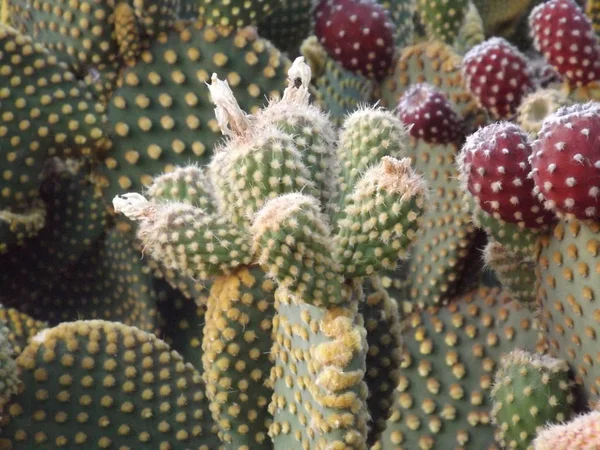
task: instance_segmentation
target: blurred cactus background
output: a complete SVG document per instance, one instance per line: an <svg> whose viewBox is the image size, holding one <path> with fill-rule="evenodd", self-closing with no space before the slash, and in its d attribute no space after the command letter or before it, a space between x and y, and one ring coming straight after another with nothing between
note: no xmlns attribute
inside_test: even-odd
<svg viewBox="0 0 600 450"><path fill-rule="evenodd" d="M551 450L600 450L600 183L600 0L1 0L0 5L0 450L100 449L197 450Z"/></svg>

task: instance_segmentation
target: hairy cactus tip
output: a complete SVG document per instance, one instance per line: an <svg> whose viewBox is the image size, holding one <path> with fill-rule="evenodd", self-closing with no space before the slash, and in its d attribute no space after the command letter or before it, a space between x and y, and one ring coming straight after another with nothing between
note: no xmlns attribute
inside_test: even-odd
<svg viewBox="0 0 600 450"><path fill-rule="evenodd" d="M206 83L210 93L213 102L216 106L214 110L217 121L222 132L226 136L231 136L240 135L250 128L250 119L247 113L241 109L227 81L219 79L216 73L213 73L210 84Z"/></svg>
<svg viewBox="0 0 600 450"><path fill-rule="evenodd" d="M381 161L381 170L366 173L371 177L373 182L377 183L380 188L390 194L401 194L401 202L408 198L417 197L426 197L427 193L427 185L424 179L414 171L411 165L411 158L405 158L399 159L389 156L384 156Z"/></svg>
<svg viewBox="0 0 600 450"><path fill-rule="evenodd" d="M308 105L310 94L309 89L312 73L310 66L305 61L304 57L301 56L296 58L288 71L288 85L283 94L283 99L295 103Z"/></svg>

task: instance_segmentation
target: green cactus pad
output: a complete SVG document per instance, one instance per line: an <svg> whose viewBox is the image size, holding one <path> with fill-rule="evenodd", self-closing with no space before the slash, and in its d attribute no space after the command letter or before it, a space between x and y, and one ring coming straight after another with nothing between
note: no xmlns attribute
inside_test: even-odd
<svg viewBox="0 0 600 450"><path fill-rule="evenodd" d="M65 2L58 0L50 0L42 2L34 0L11 0L12 14L19 17L20 30L27 33L39 42L43 42L63 61L67 62L80 77L92 68L102 74L112 75L117 72L121 59L130 57L131 45L126 52L121 44L128 42L140 45L139 41L134 41L135 37L143 32L144 36L152 36L171 27L175 23L179 2L175 0L84 0L80 2ZM125 21L132 27L121 28Z"/></svg>
<svg viewBox="0 0 600 450"><path fill-rule="evenodd" d="M344 214L344 210L351 202L351 194L365 171L369 168L380 163L384 156L400 159L406 156L406 147L409 141L407 129L399 119L390 111L380 108L371 108L365 107L349 115L346 119L340 132L337 153L339 164L340 191L338 201L339 215Z"/></svg>
<svg viewBox="0 0 600 450"><path fill-rule="evenodd" d="M535 269L535 264L533 258L525 258L520 254L509 251L501 244L495 241L490 241L487 245L484 251L484 260L486 265L494 271L498 280L509 294L516 300L533 309L535 307L537 279Z"/></svg>
<svg viewBox="0 0 600 450"><path fill-rule="evenodd" d="M151 183L154 176L172 170L177 166L191 162L205 164L209 160L213 146L222 136L216 119L206 83L214 72L223 73L245 111L256 108L265 102L265 97L280 95L285 86L286 70L289 63L277 50L250 30L235 30L230 28L212 27L197 22L191 26L178 22L171 32L157 35L151 46L142 52L136 65L123 71L108 108L108 118L114 137L113 146L104 158L98 172L108 204L124 190L139 192Z"/></svg>
<svg viewBox="0 0 600 450"><path fill-rule="evenodd" d="M367 442L372 445L379 438L386 427L386 422L390 414L393 400L393 393L399 381L399 371L402 361L401 344L402 340L400 318L397 302L389 296L383 285L380 276L374 275L365 280L364 287L365 299L359 304L359 311L362 315L367 333L368 352L367 350L365 380L369 389L369 396L367 401L371 422Z"/></svg>
<svg viewBox="0 0 600 450"><path fill-rule="evenodd" d="M285 5L284 0L234 0L225 2L221 2L213 0L198 0L199 6L199 17L210 25L217 25L241 28L250 25L255 25L262 22L268 17L281 5Z"/></svg>
<svg viewBox="0 0 600 450"><path fill-rule="evenodd" d="M46 223L46 207L41 199L37 199L32 202L32 206L28 206L24 212L14 212L7 210L0 210L0 255L5 254L10 250L16 247L22 246L27 240L36 236Z"/></svg>
<svg viewBox="0 0 600 450"><path fill-rule="evenodd" d="M332 241L325 217L321 214L318 202L312 197L297 193L284 195L271 200L256 214L252 227L253 251L259 264L264 267L268 275L276 280L279 285L307 303L319 306L339 303L343 300L340 294L342 280L338 265L334 258Z"/></svg>
<svg viewBox="0 0 600 450"><path fill-rule="evenodd" d="M277 314L273 320L274 338L272 353L275 365L271 372L274 393L269 409L274 418L269 433L273 441L274 450L295 449L310 450L345 449L366 450L367 420L366 400L367 388L363 380L367 347L366 331L361 323L357 323L356 302L362 295L360 288L349 289L343 294L347 307L321 308L304 303L300 298L288 295L284 289L276 290L276 304Z"/></svg>
<svg viewBox="0 0 600 450"><path fill-rule="evenodd" d="M498 429L498 440L505 449L530 450L533 439L542 428L553 423L562 423L571 417L574 399L569 378L569 368L567 362L549 357L536 355L520 350L515 350L501 359L501 364L495 375L495 382L491 393L494 403L491 414L493 421Z"/></svg>
<svg viewBox="0 0 600 450"><path fill-rule="evenodd" d="M382 158L382 162L366 171L356 185L348 200L348 204L339 223L340 231L335 237L337 260L343 265L345 279L371 275L383 269L395 269L398 259L407 259L406 250L415 237L419 226L419 218L424 210L426 198L426 186L422 179L411 169L409 157L401 160L386 156Z"/></svg>
<svg viewBox="0 0 600 450"><path fill-rule="evenodd" d="M12 346L10 336L10 330L3 321L0 325L0 403L4 403L12 396L18 393L20 383L18 369L14 359L15 353Z"/></svg>
<svg viewBox="0 0 600 450"><path fill-rule="evenodd" d="M469 1L468 7L466 11L464 19L453 45L458 52L463 55L467 53L470 49L483 42L486 38L484 24L477 8L473 2Z"/></svg>
<svg viewBox="0 0 600 450"><path fill-rule="evenodd" d="M528 14L532 7L541 2L541 0L472 0L479 11L484 22L485 29L488 36L501 36L510 39L520 25L525 28L527 28L520 20L526 19Z"/></svg>
<svg viewBox="0 0 600 450"><path fill-rule="evenodd" d="M3 322L8 330L7 336L13 351L14 357L18 356L31 341L34 336L48 327L47 323L33 319L33 318L13 308L8 308L0 307L0 321Z"/></svg>
<svg viewBox="0 0 600 450"><path fill-rule="evenodd" d="M105 137L102 128L103 107L95 102L85 86L77 82L74 74L42 45L8 27L1 27L0 32L0 45L3 49L0 58L0 99L2 106L0 133L0 156L3 162L2 179L0 183L0 209L4 212L27 213L32 201L37 199L42 170L48 154L63 155L92 154L104 145Z"/></svg>
<svg viewBox="0 0 600 450"><path fill-rule="evenodd" d="M591 21L596 32L596 34L600 34L600 2L597 0L587 0L586 3L585 12Z"/></svg>
<svg viewBox="0 0 600 450"><path fill-rule="evenodd" d="M491 405L490 393L493 383L493 377L501 356L516 347L535 349L537 338L536 325L528 312L498 289L481 288L463 296L455 298L444 308L434 307L412 312L403 321L403 351L404 359L400 372L400 381L396 389L393 411L380 443L373 449L414 449L461 448L484 449L493 448L494 435L489 416Z"/></svg>
<svg viewBox="0 0 600 450"><path fill-rule="evenodd" d="M194 368L155 336L122 324L97 320L66 323L40 333L17 359L23 383L21 391L3 408L1 449L49 449L85 445L101 448L122 448L191 449L200 450L219 449L219 444L213 428L201 378Z"/></svg>
<svg viewBox="0 0 600 450"><path fill-rule="evenodd" d="M540 285L538 292L538 300L541 304L544 329L549 343L549 351L552 356L569 361L576 377L576 381L584 386L588 401L593 405L600 402L600 364L597 360L597 343L600 324L600 311L597 306L598 291L599 289L597 272L600 260L600 224L596 222L585 223L574 220L570 222L559 222L549 237L542 238L538 265Z"/></svg>
<svg viewBox="0 0 600 450"><path fill-rule="evenodd" d="M7 276L11 278L7 292L0 293L0 300L6 307L15 307L37 319L47 320L51 325L74 319L105 319L139 327L148 331L156 331L156 296L152 288L152 278L149 269L141 258L141 254L130 241L130 236L116 228L112 228L81 255L80 260L59 276L35 259L35 252L32 257L12 256L5 261ZM36 268L36 280L31 280L32 267Z"/></svg>
<svg viewBox="0 0 600 450"><path fill-rule="evenodd" d="M359 75L347 71L331 58L327 57L324 62L322 73L315 79L314 84L316 89L315 102L321 109L328 112L333 123L337 126L342 126L344 120L348 114L353 112L363 105L370 103L373 90L373 82Z"/></svg>
<svg viewBox="0 0 600 450"><path fill-rule="evenodd" d="M258 29L259 34L270 41L283 52L287 52L291 56L296 56L303 40L308 37L312 29L311 23L312 17L312 9L314 2L311 0L286 0L274 8L271 14L260 22Z"/></svg>
<svg viewBox="0 0 600 450"><path fill-rule="evenodd" d="M414 36L414 24L413 19L416 9L416 0L382 0L380 2L384 8L388 11L393 22L396 28L395 37L396 47L400 49L409 45L413 44Z"/></svg>
<svg viewBox="0 0 600 450"><path fill-rule="evenodd" d="M457 36L462 25L469 6L469 0L447 0L443 1L429 0L417 0L417 8L420 18L426 29L428 37L432 40L438 40L452 45Z"/></svg>
<svg viewBox="0 0 600 450"><path fill-rule="evenodd" d="M227 217L209 215L195 206L183 203L162 203L150 202L138 194L126 194L114 199L115 209L128 217L139 221L137 235L144 244L144 249L153 259L160 260L163 267L176 270L184 276L199 279L204 279L228 273L240 266L250 264L251 256L247 233L230 223Z"/></svg>
<svg viewBox="0 0 600 450"><path fill-rule="evenodd" d="M463 207L462 195L458 180L458 172L455 166L455 156L459 148L453 144L430 144L411 137L407 156L411 157L415 171L423 175L431 192L431 201L427 203L414 244L410 247L411 259L408 268L408 277L411 285L410 294L413 301L420 305L430 305L444 302L455 295L476 231L469 214Z"/></svg>
<svg viewBox="0 0 600 450"><path fill-rule="evenodd" d="M450 46L437 41L420 43L404 48L397 60L394 72L383 80L378 87L377 98L381 99L383 106L392 109L396 107L402 95L410 86L420 83L429 83L441 91L451 102L455 108L463 117L472 118L477 122L481 120L482 112L471 93L467 90L461 73L462 58Z"/></svg>
<svg viewBox="0 0 600 450"><path fill-rule="evenodd" d="M208 302L202 347L203 353L202 362L204 369L203 378L206 384L206 394L210 401L210 409L219 429L220 439L231 449L273 449L268 433L271 419L267 409L273 391L264 383L268 380L273 364L270 355L271 346L272 318L275 312L274 305L275 282L266 279L260 267L250 269L242 268L231 276L217 278L213 284Z"/></svg>
<svg viewBox="0 0 600 450"><path fill-rule="evenodd" d="M205 212L209 214L216 213L215 201L213 189L208 176L204 168L193 165L182 167L177 167L174 171L163 174L154 178L152 183L147 192L148 198L157 202L177 202L182 203L200 208Z"/></svg>

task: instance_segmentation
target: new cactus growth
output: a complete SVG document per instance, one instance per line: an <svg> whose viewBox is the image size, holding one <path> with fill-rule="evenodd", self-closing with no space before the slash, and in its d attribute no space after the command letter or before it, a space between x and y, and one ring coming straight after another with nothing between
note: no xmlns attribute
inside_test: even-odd
<svg viewBox="0 0 600 450"><path fill-rule="evenodd" d="M546 429L542 430L534 440L533 445L534 450L569 450L573 449L582 450L594 450L600 446L600 411L593 411L586 414L582 414L566 423L549 425Z"/></svg>
<svg viewBox="0 0 600 450"><path fill-rule="evenodd" d="M495 424L498 428L498 439L505 448L526 450L531 448L531 443L537 433L545 424L560 423L570 419L574 399L569 378L569 368L565 361L533 354L520 350L515 350L501 359L501 365L495 375L495 382L491 392L494 403L491 415Z"/></svg>

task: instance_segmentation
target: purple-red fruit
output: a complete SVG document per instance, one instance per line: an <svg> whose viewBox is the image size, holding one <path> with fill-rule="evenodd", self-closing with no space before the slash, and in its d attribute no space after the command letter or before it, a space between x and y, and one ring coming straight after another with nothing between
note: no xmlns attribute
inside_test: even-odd
<svg viewBox="0 0 600 450"><path fill-rule="evenodd" d="M340 63L345 69L376 80L380 80L388 74L392 65L395 48L395 26L384 8L372 0L321 0L317 5L314 12L314 30L315 34L331 58Z"/></svg>
<svg viewBox="0 0 600 450"><path fill-rule="evenodd" d="M531 12L529 18L529 23L535 47L555 69L561 75L566 79L571 86L583 86L600 78L600 43L591 22L579 6L573 0L550 0L535 7Z"/></svg>
<svg viewBox="0 0 600 450"><path fill-rule="evenodd" d="M460 143L464 137L465 125L463 119L456 111L445 95L430 84L423 83L411 86L402 96L397 106L397 114L404 124L410 127L410 133L413 137L436 144Z"/></svg>
<svg viewBox="0 0 600 450"><path fill-rule="evenodd" d="M533 144L533 151L530 161L532 167L531 176L535 184L535 192L547 208L566 215L572 215L580 219L600 218L600 102L586 103L563 107L545 119L537 139Z"/></svg>
<svg viewBox="0 0 600 450"><path fill-rule="evenodd" d="M532 228L540 228L550 224L555 220L554 215L545 209L533 194L534 183L528 176L531 170L528 160L531 154L531 145L527 134L516 125L509 122L499 122L480 129L468 137L457 159L462 186L475 198L481 209L498 219Z"/></svg>
<svg viewBox="0 0 600 450"><path fill-rule="evenodd" d="M492 113L498 118L508 118L514 115L524 96L534 89L533 75L529 67L528 59L515 47L502 38L494 37L472 48L465 56L463 60L463 74L467 87L475 97L480 105Z"/></svg>

